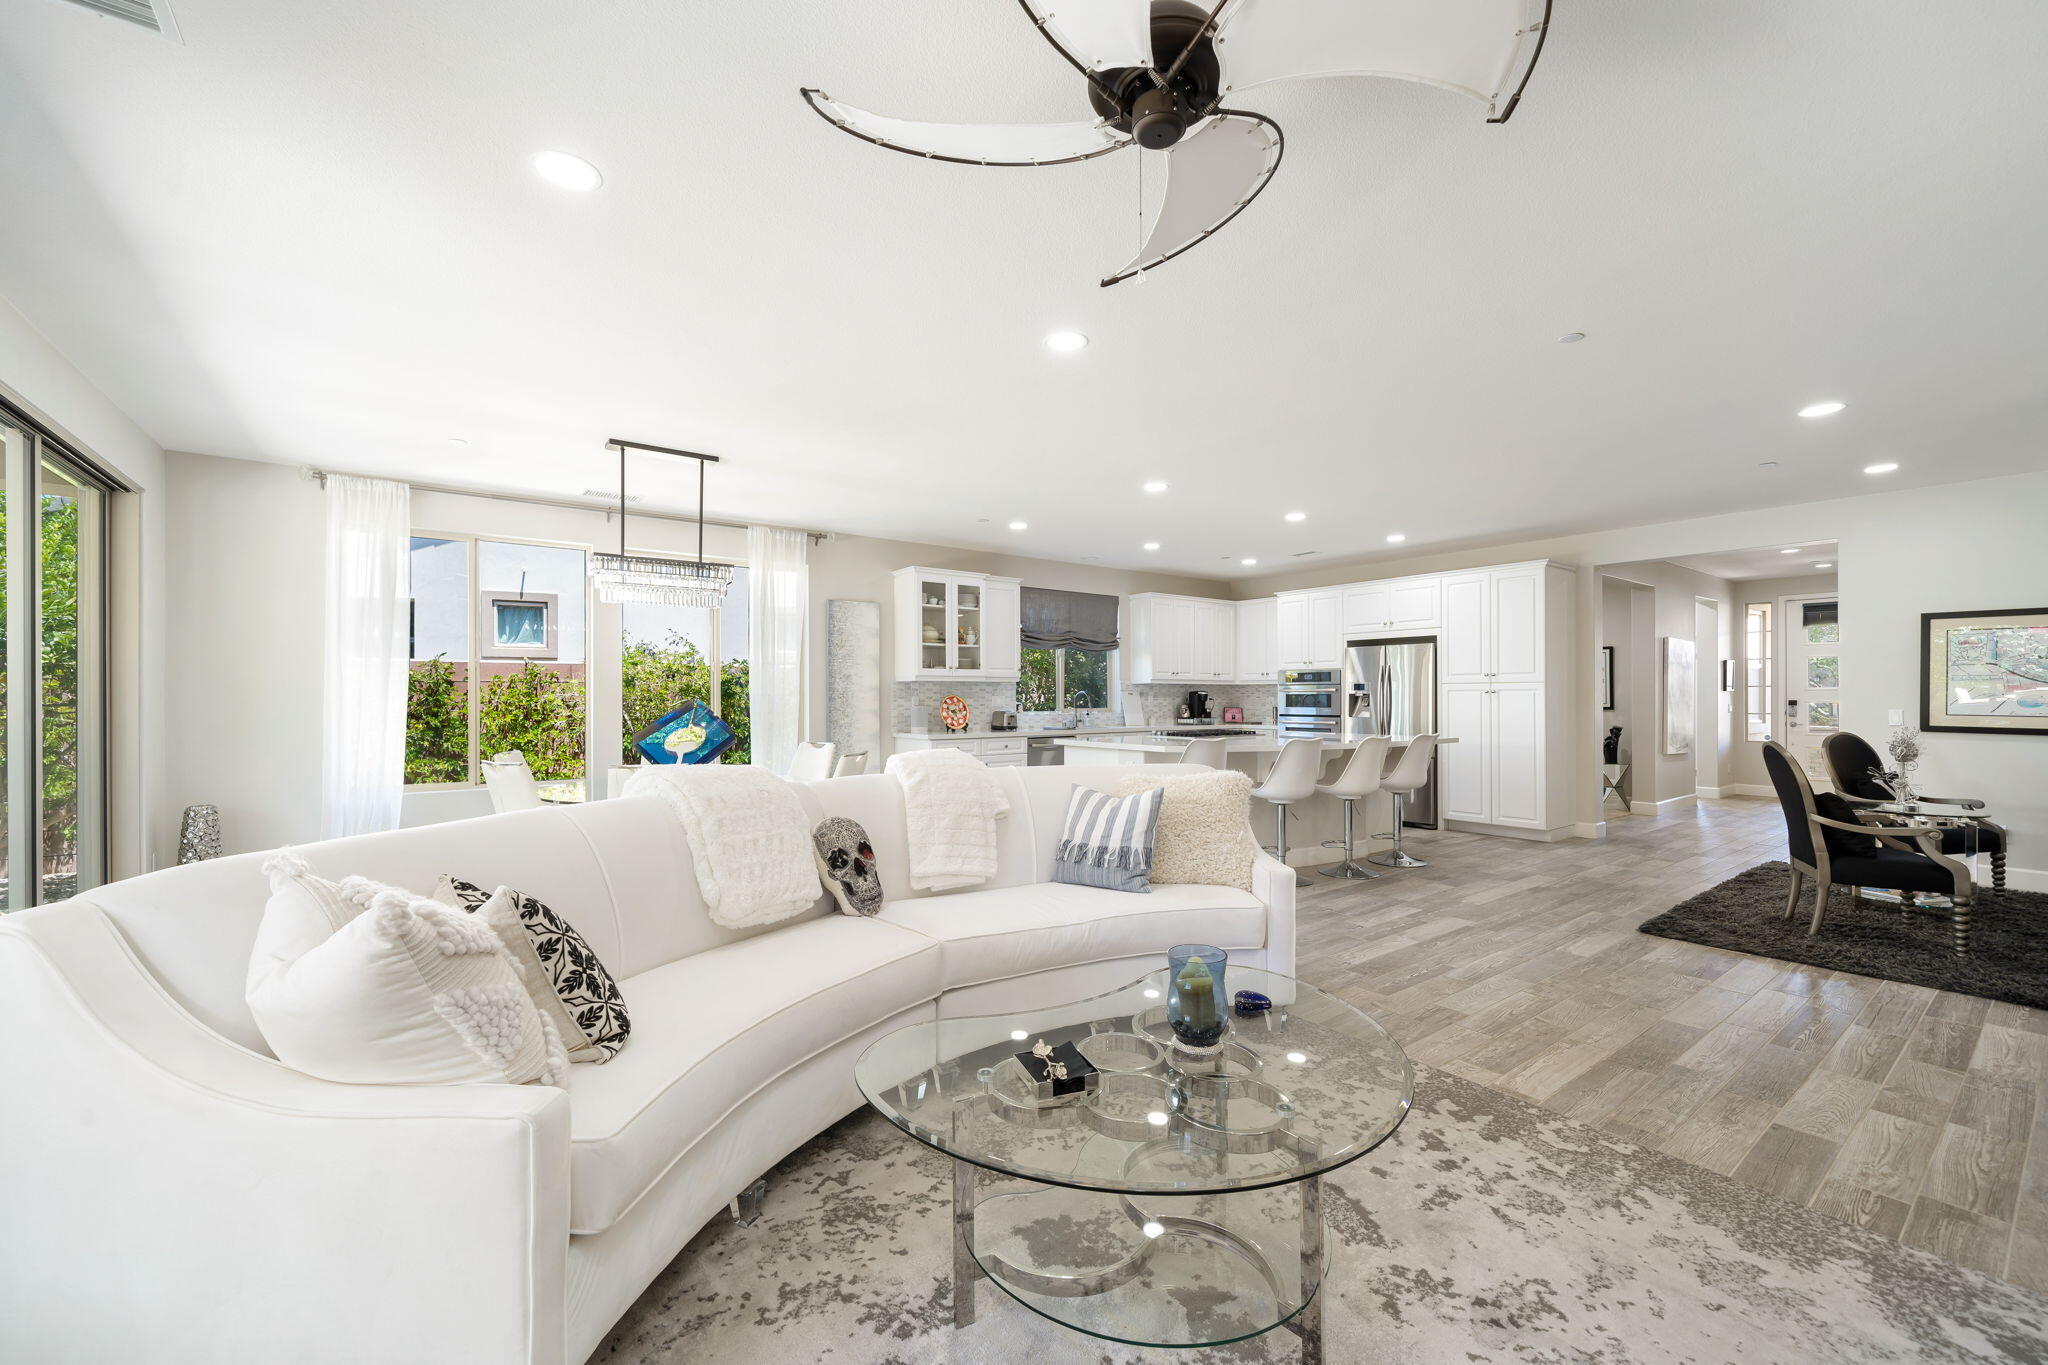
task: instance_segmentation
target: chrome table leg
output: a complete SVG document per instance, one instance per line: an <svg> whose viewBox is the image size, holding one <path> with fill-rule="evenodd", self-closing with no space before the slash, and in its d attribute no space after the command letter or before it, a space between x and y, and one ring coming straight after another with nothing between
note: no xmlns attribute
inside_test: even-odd
<svg viewBox="0 0 2048 1365"><path fill-rule="evenodd" d="M1313 1295L1297 1315L1292 1324L1300 1340L1302 1365L1323 1365L1323 1333L1322 1329L1324 1257L1324 1223L1321 1204L1321 1175L1316 1175L1299 1182L1302 1196L1301 1255L1301 1284L1305 1288L1312 1282L1316 1287Z"/></svg>
<svg viewBox="0 0 2048 1365"><path fill-rule="evenodd" d="M976 1193L975 1167L969 1162L956 1159L954 1163L953 1236L953 1299L955 1328L970 1326L975 1320L975 1290L980 1271L971 1249Z"/></svg>

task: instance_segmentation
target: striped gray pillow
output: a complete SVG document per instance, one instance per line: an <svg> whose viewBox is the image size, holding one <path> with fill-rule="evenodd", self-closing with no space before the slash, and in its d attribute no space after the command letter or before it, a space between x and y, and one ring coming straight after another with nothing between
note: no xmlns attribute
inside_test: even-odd
<svg viewBox="0 0 2048 1365"><path fill-rule="evenodd" d="M1148 893L1155 835L1163 794L1159 788L1121 797L1076 786L1072 793L1053 869L1053 881L1126 892Z"/></svg>

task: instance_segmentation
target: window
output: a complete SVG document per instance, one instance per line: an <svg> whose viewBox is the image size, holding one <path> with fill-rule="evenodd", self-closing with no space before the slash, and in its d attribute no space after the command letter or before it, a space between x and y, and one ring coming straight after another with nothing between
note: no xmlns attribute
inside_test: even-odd
<svg viewBox="0 0 2048 1365"><path fill-rule="evenodd" d="M1772 739L1772 655L1773 651L1772 608L1769 603L1753 603L1745 607L1744 630L1745 654L1745 696L1746 738L1759 742Z"/></svg>
<svg viewBox="0 0 2048 1365"><path fill-rule="evenodd" d="M1083 708L1100 709L1110 705L1113 673L1112 651L1093 651L1062 647L1057 649L1023 648L1017 706L1022 711L1053 711Z"/></svg>
<svg viewBox="0 0 2048 1365"><path fill-rule="evenodd" d="M105 587L107 488L26 423L14 424L0 411L0 801L0 908L13 909L65 898L105 881Z"/></svg>
<svg viewBox="0 0 2048 1365"><path fill-rule="evenodd" d="M479 757L517 749L540 780L584 777L587 769L586 617L585 552L577 547L418 534L411 541L411 654L404 780L414 786L474 784Z"/></svg>
<svg viewBox="0 0 2048 1365"><path fill-rule="evenodd" d="M622 706L621 762L637 763L645 760L632 746L632 736L672 710L693 701L703 701L734 730L738 743L722 757L725 763L746 763L750 757L748 633L748 570L736 566L733 582L720 607L700 608L630 604L622 606L621 687Z"/></svg>

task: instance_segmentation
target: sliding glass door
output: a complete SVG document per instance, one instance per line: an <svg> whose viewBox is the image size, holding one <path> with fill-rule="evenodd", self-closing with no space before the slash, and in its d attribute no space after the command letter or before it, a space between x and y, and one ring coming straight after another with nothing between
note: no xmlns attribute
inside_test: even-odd
<svg viewBox="0 0 2048 1365"><path fill-rule="evenodd" d="M0 649L0 769L5 808L0 824L0 880L4 880L4 908L11 910L67 897L105 881L105 637L106 488L50 441L0 413Z"/></svg>

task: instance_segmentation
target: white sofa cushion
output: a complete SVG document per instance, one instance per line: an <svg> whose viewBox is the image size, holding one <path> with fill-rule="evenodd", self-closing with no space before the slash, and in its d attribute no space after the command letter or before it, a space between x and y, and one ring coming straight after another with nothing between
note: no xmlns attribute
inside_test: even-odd
<svg viewBox="0 0 2048 1365"><path fill-rule="evenodd" d="M571 1231L582 1235L609 1228L700 1138L750 1095L793 1066L840 1040L940 993L940 947L930 939L874 920L834 916L784 927L769 935L708 950L620 982L634 1003L633 1044L604 1067L573 1067L568 1084L571 1100Z"/></svg>
<svg viewBox="0 0 2048 1365"><path fill-rule="evenodd" d="M535 1009L517 963L489 927L462 912L409 892L352 876L337 885L312 875L296 856L281 853L269 866L274 888L258 928L247 977L248 1006L272 1051L285 1065L325 1080L360 1084L561 1083L568 1069L563 1044L550 1022Z"/></svg>
<svg viewBox="0 0 2048 1365"><path fill-rule="evenodd" d="M1053 883L891 901L876 918L929 936L943 946L944 987L951 989L1048 969L1156 952L1163 968L1165 949L1182 942L1208 943L1228 949L1258 947L1264 943L1266 912L1251 893L1230 888L1189 885L1158 887L1143 897L1102 889Z"/></svg>

